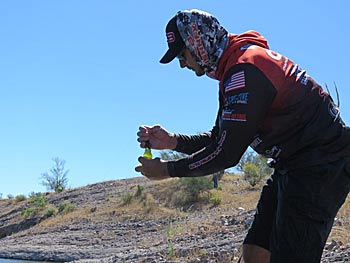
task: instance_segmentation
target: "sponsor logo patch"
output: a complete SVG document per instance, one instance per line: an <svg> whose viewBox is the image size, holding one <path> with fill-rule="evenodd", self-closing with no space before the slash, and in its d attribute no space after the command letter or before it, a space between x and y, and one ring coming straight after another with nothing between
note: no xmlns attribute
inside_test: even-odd
<svg viewBox="0 0 350 263"><path fill-rule="evenodd" d="M231 121L246 122L247 120L246 114L239 113L235 113L235 111L233 110L224 110L222 114L222 120Z"/></svg>
<svg viewBox="0 0 350 263"><path fill-rule="evenodd" d="M244 93L241 93L230 96L225 99L225 106L228 106L234 104L247 104L248 102L248 92Z"/></svg>
<svg viewBox="0 0 350 263"><path fill-rule="evenodd" d="M234 74L226 81L224 85L225 89L225 92L228 92L234 90L240 89L245 87L245 75L244 71L240 71L240 72Z"/></svg>

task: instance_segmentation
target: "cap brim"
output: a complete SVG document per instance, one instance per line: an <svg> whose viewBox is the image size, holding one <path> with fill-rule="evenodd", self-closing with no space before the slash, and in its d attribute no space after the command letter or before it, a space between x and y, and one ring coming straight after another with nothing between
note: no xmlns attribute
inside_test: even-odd
<svg viewBox="0 0 350 263"><path fill-rule="evenodd" d="M164 55L160 60L160 63L165 64L166 64L172 61L177 55L178 54L174 53L174 51L170 49L168 49L166 53Z"/></svg>

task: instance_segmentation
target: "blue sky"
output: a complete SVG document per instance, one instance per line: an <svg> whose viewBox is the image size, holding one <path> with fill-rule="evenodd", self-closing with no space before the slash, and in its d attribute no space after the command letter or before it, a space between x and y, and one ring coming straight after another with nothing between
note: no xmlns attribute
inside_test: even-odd
<svg viewBox="0 0 350 263"><path fill-rule="evenodd" d="M350 84L349 63L350 57L348 49L350 21L348 13L350 2L346 0L322 1L184 1L104 1L74 0L46 1L13 0L0 2L0 117L1 121L0 138L0 192L4 196L46 191L40 183L40 175L50 169L53 164L52 158L57 157L66 160L70 188L103 181L138 176L134 169L138 157L143 152L136 141L136 133L140 124L161 124L170 131L192 134L210 129L214 122L217 109L217 82L206 77L199 78L188 70L180 69L176 61L162 66L158 61L167 48L164 31L166 23L178 10L196 8L211 12L231 33L239 33L252 29L257 30L268 39L270 47L294 60L322 85L326 83L332 88L335 80L340 93L342 116L346 123L350 124Z"/></svg>

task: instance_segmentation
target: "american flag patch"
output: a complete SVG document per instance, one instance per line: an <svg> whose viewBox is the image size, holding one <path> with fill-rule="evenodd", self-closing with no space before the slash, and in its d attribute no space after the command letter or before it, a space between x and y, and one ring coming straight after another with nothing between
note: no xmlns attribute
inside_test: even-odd
<svg viewBox="0 0 350 263"><path fill-rule="evenodd" d="M224 86L225 86L225 92L228 92L233 90L240 89L245 87L245 75L244 71L240 71L240 72L233 74L230 79L227 80Z"/></svg>

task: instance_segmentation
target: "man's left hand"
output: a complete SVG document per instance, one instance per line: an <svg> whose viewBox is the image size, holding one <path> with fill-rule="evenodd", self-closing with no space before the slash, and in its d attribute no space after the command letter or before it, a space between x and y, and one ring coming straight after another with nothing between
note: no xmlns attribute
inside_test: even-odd
<svg viewBox="0 0 350 263"><path fill-rule="evenodd" d="M167 162L158 158L154 158L156 159L149 160L143 157L139 157L138 160L142 165L135 167L135 171L140 173L148 178L152 180L161 180L171 178L168 173L167 164Z"/></svg>

